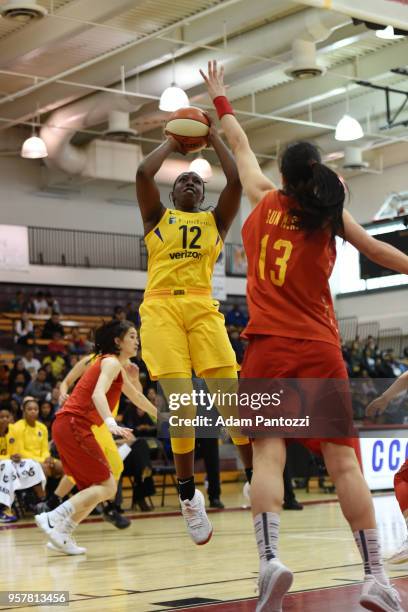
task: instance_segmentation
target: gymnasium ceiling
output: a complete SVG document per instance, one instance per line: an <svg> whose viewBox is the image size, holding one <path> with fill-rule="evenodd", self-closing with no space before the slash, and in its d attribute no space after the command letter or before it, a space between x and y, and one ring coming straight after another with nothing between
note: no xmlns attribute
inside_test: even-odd
<svg viewBox="0 0 408 612"><path fill-rule="evenodd" d="M284 72L291 62L291 36L287 23L301 23L312 9L307 4L288 0L63 0L38 0L49 12L45 18L25 24L0 17L0 131L4 135L17 126L27 131L37 108L41 124L56 110L86 96L96 96L101 88L120 88L122 75L127 90L138 94L131 117L131 127L137 131L145 154L162 138L162 129L166 114L158 111L158 97L174 78L186 90L192 104L209 105L198 70L206 67L207 60L215 57L224 63L234 107L246 113L238 115L262 164L270 164L284 143L295 139L306 138L315 140L329 158L340 165L344 145L334 140L334 128L349 104L349 112L360 121L367 135L358 143L374 170L379 168L384 160L406 158L408 132L405 126L383 129L386 121L384 92L357 85L356 79L408 91L408 75L395 74L392 70L406 67L408 62L408 37L397 40L381 40L363 25L355 25L343 14L343 24L325 39L317 43L317 58L326 68L326 75L306 80L294 80ZM106 129L106 122L98 122L89 130L79 130L72 139L75 144L82 144ZM397 110L404 98L395 93L391 98L391 108ZM403 110L397 121L408 119L408 112ZM211 151L204 154L214 163Z"/></svg>

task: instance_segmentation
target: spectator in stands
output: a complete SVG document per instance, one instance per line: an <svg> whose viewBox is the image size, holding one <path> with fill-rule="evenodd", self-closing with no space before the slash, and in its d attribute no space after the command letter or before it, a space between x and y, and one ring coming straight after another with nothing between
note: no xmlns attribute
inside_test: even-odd
<svg viewBox="0 0 408 612"><path fill-rule="evenodd" d="M23 291L19 290L16 293L14 298L10 301L8 305L7 310L11 312L22 312L24 309L25 297Z"/></svg>
<svg viewBox="0 0 408 612"><path fill-rule="evenodd" d="M22 411L21 407L16 400L12 399L10 399L10 401L8 405L8 409L9 409L12 415L12 422L15 422L19 420L22 416Z"/></svg>
<svg viewBox="0 0 408 612"><path fill-rule="evenodd" d="M53 380L52 384L58 379L62 377L66 369L66 364L64 358L59 354L53 351L47 356L43 360L43 366L46 367L50 366Z"/></svg>
<svg viewBox="0 0 408 612"><path fill-rule="evenodd" d="M366 343L365 350L369 349L374 356L378 354L378 347L374 338L372 335L369 335Z"/></svg>
<svg viewBox="0 0 408 612"><path fill-rule="evenodd" d="M131 451L124 461L124 468L123 475L133 476L133 483L132 506L138 506L143 512L150 511L151 507L147 503L145 498L149 497L155 493L155 489L152 474L152 468L150 458L150 451L146 441L141 438L148 436L154 437L157 433L157 429L147 414L143 411L136 407L132 406L128 406L125 410L122 421L122 426L131 428L137 439L132 445Z"/></svg>
<svg viewBox="0 0 408 612"><path fill-rule="evenodd" d="M51 437L51 427L55 417L53 405L52 405L51 401L44 401L40 403L39 416L39 420L46 426L48 431L49 437Z"/></svg>
<svg viewBox="0 0 408 612"><path fill-rule="evenodd" d="M25 396L25 385L23 384L17 384L14 392L11 396L11 400L15 400L17 403L20 408L21 406Z"/></svg>
<svg viewBox="0 0 408 612"><path fill-rule="evenodd" d="M115 306L113 313L112 319L121 321L126 320L126 313L125 309L121 306L117 305L119 306Z"/></svg>
<svg viewBox="0 0 408 612"><path fill-rule="evenodd" d="M36 292L36 296L33 301L34 306L35 310L35 314L47 314L49 313L47 301L46 301L44 293L41 291Z"/></svg>
<svg viewBox="0 0 408 612"><path fill-rule="evenodd" d="M47 345L47 351L52 354L56 354L65 355L67 351L66 345L64 339L60 332L56 331L53 334L51 342Z"/></svg>
<svg viewBox="0 0 408 612"><path fill-rule="evenodd" d="M165 412L167 409L167 407L165 399L163 395L158 393L154 386L152 386L147 389L146 396L157 409L160 412Z"/></svg>
<svg viewBox="0 0 408 612"><path fill-rule="evenodd" d="M29 295L26 302L25 303L24 310L31 314L36 314L33 295Z"/></svg>
<svg viewBox="0 0 408 612"><path fill-rule="evenodd" d="M239 331L234 329L229 334L230 341L233 349L236 355L236 359L238 364L241 364L243 359L244 351L244 346L240 338L240 336Z"/></svg>
<svg viewBox="0 0 408 612"><path fill-rule="evenodd" d="M0 367L0 393L8 393L9 389L9 377L10 369L8 365L6 364L1 364Z"/></svg>
<svg viewBox="0 0 408 612"><path fill-rule="evenodd" d="M57 382L51 393L50 402L52 406L54 414L56 413L60 406L60 389L61 381L57 381Z"/></svg>
<svg viewBox="0 0 408 612"><path fill-rule="evenodd" d="M25 351L25 355L22 359L25 368L29 373L32 377L36 375L41 366L40 361L34 357L34 352L32 348L30 348Z"/></svg>
<svg viewBox="0 0 408 612"><path fill-rule="evenodd" d="M374 377L376 372L376 364L375 353L369 348L368 347L368 343L366 347L364 350L362 360L362 364L363 368L367 371L369 375Z"/></svg>
<svg viewBox="0 0 408 612"><path fill-rule="evenodd" d="M23 403L23 418L18 421L14 427L14 431L16 438L20 445L22 458L32 459L40 463L44 472L47 477L60 478L63 474L62 466L61 462L50 455L48 440L48 434L47 427L38 420L39 416L39 403L32 397L26 397Z"/></svg>
<svg viewBox="0 0 408 612"><path fill-rule="evenodd" d="M42 338L47 339L52 339L55 332L59 332L63 338L64 334L64 329L60 322L60 317L59 313L53 312L49 320L45 323L42 334Z"/></svg>
<svg viewBox="0 0 408 612"><path fill-rule="evenodd" d="M234 304L231 310L226 313L225 321L227 326L232 326L240 328L244 328L247 325L248 319L247 315L243 313L239 305L238 304Z"/></svg>
<svg viewBox="0 0 408 612"><path fill-rule="evenodd" d="M350 372L352 377L357 377L360 375L361 369L361 354L357 348L353 348L350 352L349 364L350 366ZM353 346L356 346L356 343L354 341Z"/></svg>
<svg viewBox="0 0 408 612"><path fill-rule="evenodd" d="M29 314L26 310L21 313L21 318L16 321L15 326L15 342L18 344L27 344L29 339L32 339L34 336L34 328L32 323L29 318Z"/></svg>
<svg viewBox="0 0 408 612"><path fill-rule="evenodd" d="M139 309L138 305L133 305L132 302L129 302L126 307L126 319L134 323L135 327L138 328L140 327L140 322Z"/></svg>
<svg viewBox="0 0 408 612"><path fill-rule="evenodd" d="M16 358L14 361L14 365L9 373L8 382L9 392L14 394L17 384L23 384L25 388L29 383L31 379L29 372L25 369L23 360L20 358Z"/></svg>
<svg viewBox="0 0 408 612"><path fill-rule="evenodd" d="M52 388L55 384L55 377L53 376L52 367L49 361L47 361L43 366L46 372L46 382L50 384Z"/></svg>
<svg viewBox="0 0 408 612"><path fill-rule="evenodd" d="M54 312L60 313L61 312L59 303L58 302L53 296L51 292L52 291L47 291L44 296L47 303L47 312L48 314Z"/></svg>
<svg viewBox="0 0 408 612"><path fill-rule="evenodd" d="M52 388L50 384L46 381L47 373L44 367L41 367L38 372L36 378L27 386L26 391L26 395L33 396L37 401L42 401L50 399L51 395Z"/></svg>
<svg viewBox="0 0 408 612"><path fill-rule="evenodd" d="M82 355L87 353L85 342L81 335L78 327L72 328L72 329L67 339L68 341L68 349L71 354L78 355Z"/></svg>

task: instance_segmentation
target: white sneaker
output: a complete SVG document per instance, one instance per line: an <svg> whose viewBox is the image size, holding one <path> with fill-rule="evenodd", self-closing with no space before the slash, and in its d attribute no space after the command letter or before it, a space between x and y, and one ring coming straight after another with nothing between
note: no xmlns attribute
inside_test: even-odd
<svg viewBox="0 0 408 612"><path fill-rule="evenodd" d="M375 612L403 612L403 609L400 604L402 602L398 592L390 584L389 586L381 584L373 575L366 575L363 586L362 594L360 598L360 603L362 607Z"/></svg>
<svg viewBox="0 0 408 612"><path fill-rule="evenodd" d="M282 602L283 598L291 586L293 581L293 573L276 558L266 562L262 562L261 565L258 583L259 591L259 596L256 608L256 612L282 612Z"/></svg>
<svg viewBox="0 0 408 612"><path fill-rule="evenodd" d="M34 518L37 525L48 537L50 533L51 533L55 526L51 524L48 517L48 513L47 512L43 512L43 513L35 515Z"/></svg>
<svg viewBox="0 0 408 612"><path fill-rule="evenodd" d="M65 552L58 548L50 541L48 541L46 547L50 550L56 552ZM87 550L85 547L78 547L77 545L76 549L80 552L70 553L68 554L74 554L78 555L82 554L86 554Z"/></svg>
<svg viewBox="0 0 408 612"><path fill-rule="evenodd" d="M206 514L204 496L197 488L192 500L180 500L182 514L187 524L187 528L191 538L198 545L204 545L210 540L213 532L213 528Z"/></svg>
<svg viewBox="0 0 408 612"><path fill-rule="evenodd" d="M86 553L86 548L77 546L77 545L71 533L67 532L54 528L49 534L50 541L58 551L68 555L78 555Z"/></svg>
<svg viewBox="0 0 408 612"><path fill-rule="evenodd" d="M250 483L248 481L244 484L243 491L243 495L247 501L248 502L248 506L251 507L251 499L250 495L251 487Z"/></svg>
<svg viewBox="0 0 408 612"><path fill-rule="evenodd" d="M399 550L395 552L392 556L387 559L387 563L391 565L397 565L401 564L406 563L408 562L408 537L404 542Z"/></svg>

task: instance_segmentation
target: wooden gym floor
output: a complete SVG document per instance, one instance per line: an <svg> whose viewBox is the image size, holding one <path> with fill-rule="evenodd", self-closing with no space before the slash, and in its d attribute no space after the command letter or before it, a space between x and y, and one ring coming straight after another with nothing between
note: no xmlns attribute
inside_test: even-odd
<svg viewBox="0 0 408 612"><path fill-rule="evenodd" d="M203 547L195 546L186 534L183 522L177 512L176 496L166 496L167 505L162 512L129 515L134 519L130 528L122 531L94 516L77 530L77 542L89 548L86 556L68 557L46 549L44 535L29 521L0 527L0 590L65 590L70 592L69 609L73 612L109 611L116 612L153 612L197 610L204 612L253 612L255 608L255 591L258 563L250 512L243 507L242 484L223 485L223 500L228 510L211 512L214 531L213 539ZM284 603L283 611L300 612L357 612L362 572L358 554L347 525L333 496L314 494L300 494L299 499L308 501L302 512L289 511L282 513L280 557L295 573L294 584ZM397 547L405 536L405 526L394 497L388 495L375 498L376 510L386 557ZM408 611L408 566L403 566L390 574ZM0 610L30 610L28 604L13 607L2 605ZM60 608L45 606L33 609L52 612Z"/></svg>

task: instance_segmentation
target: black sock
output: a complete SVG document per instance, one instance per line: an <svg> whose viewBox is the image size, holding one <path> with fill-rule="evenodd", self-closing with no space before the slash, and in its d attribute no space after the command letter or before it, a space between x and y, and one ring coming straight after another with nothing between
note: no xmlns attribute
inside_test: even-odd
<svg viewBox="0 0 408 612"><path fill-rule="evenodd" d="M190 500L194 497L195 491L195 487L194 476L189 477L191 478L185 479L178 479L178 483L179 493L181 500Z"/></svg>
<svg viewBox="0 0 408 612"><path fill-rule="evenodd" d="M247 479L248 483L251 483L253 471L253 470L252 466L251 468L245 468L245 472Z"/></svg>
<svg viewBox="0 0 408 612"><path fill-rule="evenodd" d="M110 511L115 510L115 506L114 502L110 501L108 501L103 504L104 510L109 512Z"/></svg>

